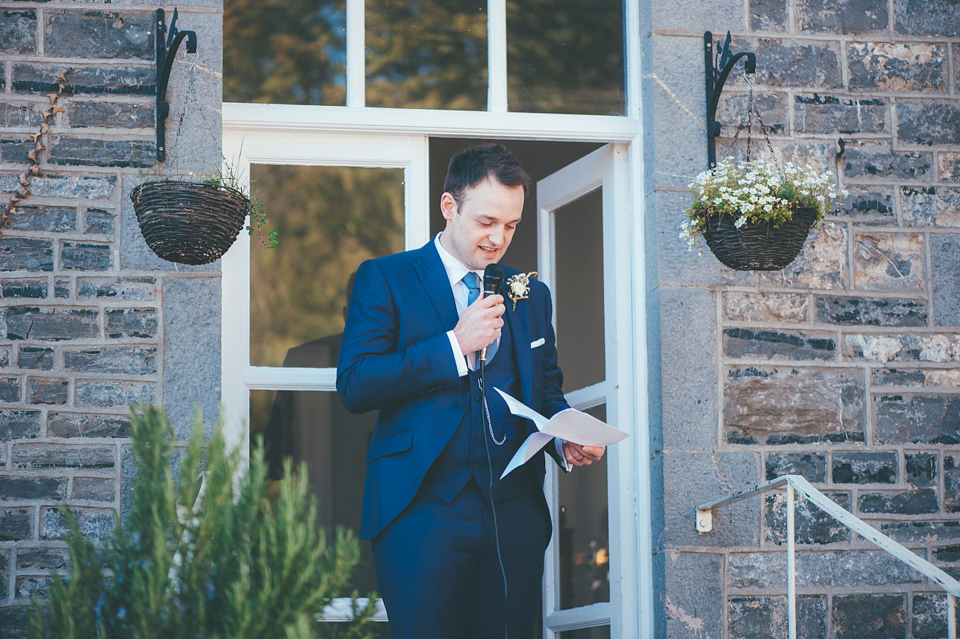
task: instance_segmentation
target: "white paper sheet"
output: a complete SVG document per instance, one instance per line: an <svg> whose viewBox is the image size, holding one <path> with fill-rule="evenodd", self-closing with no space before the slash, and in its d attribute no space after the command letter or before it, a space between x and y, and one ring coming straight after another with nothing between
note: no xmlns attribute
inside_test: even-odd
<svg viewBox="0 0 960 639"><path fill-rule="evenodd" d="M539 431L530 435L522 444L501 475L501 479L518 467L525 463L555 437L584 446L607 446L618 442L628 437L628 433L619 430L581 411L571 408L561 411L548 419L500 389L494 388L505 400L511 413L532 420Z"/></svg>

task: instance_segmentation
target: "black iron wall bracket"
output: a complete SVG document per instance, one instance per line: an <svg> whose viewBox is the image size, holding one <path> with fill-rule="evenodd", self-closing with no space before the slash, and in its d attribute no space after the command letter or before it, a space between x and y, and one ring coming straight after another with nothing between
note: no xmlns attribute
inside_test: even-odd
<svg viewBox="0 0 960 639"><path fill-rule="evenodd" d="M166 25L164 10L157 8L156 13L156 63L157 85L156 116L156 130L157 162L164 162L166 155L165 128L165 121L169 114L169 104L166 100L166 93L173 62L180 45L185 38L187 39L186 48L186 53L195 53L197 46L197 37L195 31L181 31L177 29L176 24L178 13L175 7L168 34Z"/></svg>
<svg viewBox="0 0 960 639"><path fill-rule="evenodd" d="M704 36L704 52L706 88L706 118L707 136L708 170L716 165L716 138L720 135L721 125L716 119L716 112L720 96L728 76L735 65L741 58L745 58L744 67L746 73L754 74L756 69L756 55L751 52L741 52L731 55L731 34L728 30L724 44L717 44L715 54L713 36L710 31L705 31Z"/></svg>

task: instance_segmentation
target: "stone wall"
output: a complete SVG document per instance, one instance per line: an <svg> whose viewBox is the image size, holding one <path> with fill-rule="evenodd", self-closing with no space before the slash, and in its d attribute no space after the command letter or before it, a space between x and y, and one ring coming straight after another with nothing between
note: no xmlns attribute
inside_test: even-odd
<svg viewBox="0 0 960 639"><path fill-rule="evenodd" d="M656 0L652 4L653 70L646 78L654 103L659 302L661 341L662 433L658 433L655 485L661 481L665 507L654 525L661 637L786 637L784 495L758 498L718 511L713 534L694 532L694 506L786 473L801 474L843 506L955 575L960 575L960 81L960 4L941 0ZM731 29L736 51L756 51L755 97L772 143L781 158L807 161L836 172L850 195L820 231L813 233L797 261L781 273L738 273L722 267L706 249L702 257L687 251L677 232L689 197L684 186L706 165L702 35L709 28L718 39ZM798 505L799 636L809 638L946 637L946 603L942 591L822 515L814 506ZM724 137L718 141L718 156L744 153L744 130L733 147L730 141L746 112L749 87L742 78L731 77L719 111ZM754 128L752 152L766 150L763 134Z"/></svg>
<svg viewBox="0 0 960 639"><path fill-rule="evenodd" d="M82 530L99 540L112 529L114 512L123 509L132 473L127 405L132 402L160 402L167 406L183 440L197 404L214 419L220 394L220 266L182 267L154 257L142 240L129 198L130 190L143 179L219 168L220 162L221 9L219 0L191 0L179 3L178 27L198 32L198 55L178 55L169 86L168 162L156 167L154 126L156 94L154 5L132 0L80 4L65 0L33 2L0 2L0 206L19 188L18 175L23 172L61 71L67 81L38 159L41 174L32 180L29 193L0 234L0 637L22 637L31 593L45 590L50 570L66 566L59 505L69 503L79 515ZM166 8L168 25L173 7Z"/></svg>

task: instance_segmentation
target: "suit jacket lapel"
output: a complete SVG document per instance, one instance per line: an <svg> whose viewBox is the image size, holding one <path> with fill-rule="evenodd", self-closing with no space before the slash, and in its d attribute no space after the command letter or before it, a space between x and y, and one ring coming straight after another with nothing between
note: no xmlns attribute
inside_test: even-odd
<svg viewBox="0 0 960 639"><path fill-rule="evenodd" d="M532 395L532 356L530 348L530 341L529 325L527 315L526 300L518 302L516 310L513 310L513 304L506 295L506 284L501 287L500 294L504 297L506 308L506 318L513 342L520 379L523 391L523 402L529 406Z"/></svg>
<svg viewBox="0 0 960 639"><path fill-rule="evenodd" d="M445 330L451 330L456 326L458 319L455 301L446 271L432 239L425 246L421 248L415 265L419 276Z"/></svg>

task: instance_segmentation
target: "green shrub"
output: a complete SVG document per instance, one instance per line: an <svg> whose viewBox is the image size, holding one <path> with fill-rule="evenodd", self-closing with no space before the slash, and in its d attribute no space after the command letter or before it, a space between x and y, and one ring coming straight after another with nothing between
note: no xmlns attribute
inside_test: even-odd
<svg viewBox="0 0 960 639"><path fill-rule="evenodd" d="M319 625L314 618L333 597L342 594L359 556L359 544L350 532L337 529L332 544L317 523L315 498L309 493L304 464L294 474L288 462L278 490L269 492L262 444L258 443L251 452L248 469L238 450L227 450L219 425L207 442L199 415L186 449L174 450L172 429L160 408L142 407L141 414L131 408L133 453L138 473L133 480L132 504L125 522L117 518L112 536L101 550L81 534L74 514L64 507L71 566L64 579L55 574L45 602L35 598L30 614L29 639L177 639L181 638L230 639L305 639L319 636L358 639L371 636L373 605L355 606L358 618L350 623ZM179 481L174 480L174 465L179 465Z"/></svg>

